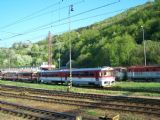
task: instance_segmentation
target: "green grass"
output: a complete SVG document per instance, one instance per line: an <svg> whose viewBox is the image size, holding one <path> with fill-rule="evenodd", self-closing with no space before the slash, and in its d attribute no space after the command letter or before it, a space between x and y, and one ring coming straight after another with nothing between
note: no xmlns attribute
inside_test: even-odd
<svg viewBox="0 0 160 120"><path fill-rule="evenodd" d="M105 94L116 95L133 96L141 96L160 97L160 83L154 83L136 82L119 82L114 85L114 86L103 89L97 88L91 88L93 87L88 88L84 87L72 87L71 91L73 92L90 93ZM0 80L0 84L10 85L26 87L36 88L45 89L54 90L67 91L67 86L59 85L52 85L42 84L30 83L16 82Z"/></svg>
<svg viewBox="0 0 160 120"><path fill-rule="evenodd" d="M156 82L118 82L116 85L109 89L112 90L120 90L124 91L137 92L145 92L156 93L160 93L160 83Z"/></svg>

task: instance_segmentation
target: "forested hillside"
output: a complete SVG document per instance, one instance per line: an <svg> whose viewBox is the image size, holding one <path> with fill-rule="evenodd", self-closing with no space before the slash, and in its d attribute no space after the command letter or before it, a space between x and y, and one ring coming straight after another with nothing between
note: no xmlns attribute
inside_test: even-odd
<svg viewBox="0 0 160 120"><path fill-rule="evenodd" d="M58 68L58 64L59 56L61 59L61 66L66 66L69 60L69 34L72 41L72 62L74 67L90 67L113 66L123 66L140 65L144 65L143 32L141 26L143 26L144 32L144 36L146 48L146 53L147 65L160 65L160 0L155 0L155 2L150 2L143 5L132 8L118 15L87 27L75 30L70 33L65 33L61 35L57 36L53 36L52 41L53 64L55 64ZM48 59L47 50L47 40L44 40L34 44L27 43L29 44L23 43L15 43L12 47L8 49L2 48L0 50L0 67L4 67L27 66L37 66Z"/></svg>

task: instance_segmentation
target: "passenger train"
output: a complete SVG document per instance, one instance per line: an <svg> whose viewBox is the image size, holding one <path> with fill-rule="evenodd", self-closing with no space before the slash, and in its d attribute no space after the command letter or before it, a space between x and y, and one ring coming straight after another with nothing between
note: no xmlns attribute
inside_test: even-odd
<svg viewBox="0 0 160 120"><path fill-rule="evenodd" d="M114 68L110 67L96 68L86 68L76 69L72 69L72 80L71 80L73 85L81 86L82 85L89 85L100 86L104 87L105 86L109 86L117 80L117 81L122 80L141 81L156 81L160 82L160 66L131 66L131 67L124 68L126 67L118 67ZM34 82L41 83L54 83L58 84L69 83L70 81L70 70L68 69L57 69L53 70L41 70L37 71L25 70L16 70L0 71L0 79L16 81Z"/></svg>
<svg viewBox="0 0 160 120"><path fill-rule="evenodd" d="M38 78L37 73L30 71L4 71L6 72L1 72L1 79L9 80L18 81L32 82L36 82L37 80L37 76Z"/></svg>
<svg viewBox="0 0 160 120"><path fill-rule="evenodd" d="M155 81L160 82L160 66L130 66L132 67L124 68L125 67L114 68L115 72L116 81L117 80L124 80L139 81Z"/></svg>
<svg viewBox="0 0 160 120"><path fill-rule="evenodd" d="M127 75L128 79L136 81L160 81L160 66L131 66L133 67L129 67L127 71Z"/></svg>
<svg viewBox="0 0 160 120"><path fill-rule="evenodd" d="M21 81L25 81L45 83L58 83L56 84L62 83L66 83L70 81L70 70L68 69L63 69L61 70L41 70L36 73L35 72L27 71L7 71L1 72L1 79L8 80ZM114 71L115 70L111 67L106 67L102 68L86 68L76 69L72 69L72 84L75 85L87 85L104 86L113 85L111 84L115 82Z"/></svg>

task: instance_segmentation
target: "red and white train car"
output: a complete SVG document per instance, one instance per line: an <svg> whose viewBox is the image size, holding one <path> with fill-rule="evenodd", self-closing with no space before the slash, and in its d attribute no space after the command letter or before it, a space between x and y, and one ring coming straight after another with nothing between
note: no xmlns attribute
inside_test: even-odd
<svg viewBox="0 0 160 120"><path fill-rule="evenodd" d="M90 85L103 86L107 86L112 84L115 80L113 68L109 67L105 67L103 68L86 68L76 69L72 69L72 81L73 85ZM69 82L70 80L70 71L69 69L65 69L63 70L54 70L40 71L39 74L39 81L43 83L62 83Z"/></svg>
<svg viewBox="0 0 160 120"><path fill-rule="evenodd" d="M33 82L37 82L38 77L37 74L31 71L6 71L2 72L2 74L1 79L8 80L18 81Z"/></svg>
<svg viewBox="0 0 160 120"><path fill-rule="evenodd" d="M127 75L128 79L138 81L160 81L160 66L131 66L133 67L129 67L127 73Z"/></svg>
<svg viewBox="0 0 160 120"><path fill-rule="evenodd" d="M36 72L28 71L22 71L18 72L18 80L28 82L37 82L38 77Z"/></svg>
<svg viewBox="0 0 160 120"><path fill-rule="evenodd" d="M17 80L18 78L18 76L17 71L4 71L3 70L1 79L10 80Z"/></svg>

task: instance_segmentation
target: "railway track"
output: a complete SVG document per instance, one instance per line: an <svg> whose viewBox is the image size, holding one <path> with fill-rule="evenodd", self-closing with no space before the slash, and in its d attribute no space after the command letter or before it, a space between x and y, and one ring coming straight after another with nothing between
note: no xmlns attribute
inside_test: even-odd
<svg viewBox="0 0 160 120"><path fill-rule="evenodd" d="M53 98L43 97L32 95L23 95L23 96L18 94L2 92L1 91L0 96L1 96L17 98L24 99L39 101L43 102L52 103L64 104L77 106L94 108L98 108L106 110L106 109L122 111L133 112L138 113L142 114L141 113L149 115L160 116L160 107L151 106L150 104L150 106L146 105L135 105L135 104L133 105L125 103L126 104L119 104L118 102L116 103L110 103L103 101L87 101L71 100L61 99Z"/></svg>
<svg viewBox="0 0 160 120"><path fill-rule="evenodd" d="M51 90L38 89L32 88L21 87L5 85L0 84L0 89L3 90L21 91L22 91L26 92L25 91L30 93L43 95L52 96L59 96L73 98L89 99L93 100L108 101L124 102L140 104L151 105L159 105L160 101L160 99L156 99L142 98L129 97L123 96L111 96L107 95L93 94L78 93L70 92L61 91Z"/></svg>
<svg viewBox="0 0 160 120"><path fill-rule="evenodd" d="M16 116L17 116L30 119L39 120L75 120L78 118L75 116L63 113L53 112L55 111L50 111L42 109L38 109L27 106L25 106L18 104L2 101L0 101L0 111L4 113L13 114Z"/></svg>

